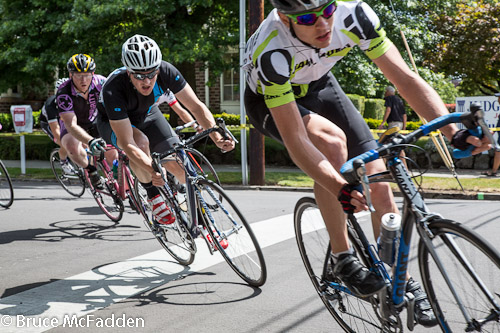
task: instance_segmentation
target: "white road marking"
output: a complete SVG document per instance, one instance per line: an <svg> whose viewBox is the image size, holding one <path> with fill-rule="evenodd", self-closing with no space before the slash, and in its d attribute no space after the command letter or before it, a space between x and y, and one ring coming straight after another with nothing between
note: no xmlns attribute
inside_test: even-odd
<svg viewBox="0 0 500 333"><path fill-rule="evenodd" d="M21 315L32 323L39 323L54 317L60 325L69 316L83 316L133 296L175 280L187 274L203 270L224 261L221 255L217 253L210 255L203 239L196 239L198 250L193 263L188 267L180 265L162 249L120 262L107 265L48 284L0 299L0 317L10 316L14 321L16 316ZM294 237L293 215L289 214L250 224L257 238L262 249ZM13 324L7 327L2 327L1 332L27 332L31 333L48 331L53 326L39 325L43 327L17 327Z"/></svg>

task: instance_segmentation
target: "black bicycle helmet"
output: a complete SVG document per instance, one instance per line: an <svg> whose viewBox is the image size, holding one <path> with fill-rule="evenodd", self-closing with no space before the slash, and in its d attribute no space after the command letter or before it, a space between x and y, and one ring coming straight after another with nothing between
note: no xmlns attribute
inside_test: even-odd
<svg viewBox="0 0 500 333"><path fill-rule="evenodd" d="M332 0L270 0L271 4L281 12L284 14L298 14L304 12L313 10L322 6L329 3Z"/></svg>
<svg viewBox="0 0 500 333"><path fill-rule="evenodd" d="M94 72L96 67L95 63L93 59L93 58L86 54L75 54L68 60L67 64L67 68L69 72Z"/></svg>

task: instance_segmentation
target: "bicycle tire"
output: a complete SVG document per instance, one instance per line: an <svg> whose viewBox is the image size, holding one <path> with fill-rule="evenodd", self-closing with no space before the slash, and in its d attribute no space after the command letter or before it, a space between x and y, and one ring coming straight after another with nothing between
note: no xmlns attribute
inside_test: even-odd
<svg viewBox="0 0 500 333"><path fill-rule="evenodd" d="M204 155L200 152L193 148L189 147L187 148L183 148L188 157L191 163L199 175L202 175L206 179L210 180L221 186L220 180L214 167Z"/></svg>
<svg viewBox="0 0 500 333"><path fill-rule="evenodd" d="M160 194L171 211L175 218L175 222L169 225L160 225L153 220L151 206L148 200L146 191L141 185L139 181L135 181L134 185L134 189L141 213L144 218L145 224L165 250L179 263L186 266L191 264L194 260L195 254L197 250L194 240L186 225L179 216L178 210L178 206L174 207L172 201L168 197L162 188L159 188Z"/></svg>
<svg viewBox="0 0 500 333"><path fill-rule="evenodd" d="M100 183L102 184L102 188L95 188L90 180L88 171L85 169L85 178L91 192L95 200L102 211L109 219L115 222L120 221L123 216L124 210L124 204L117 191L116 186L116 181L112 178L112 174L110 177L105 176L108 174L101 163L99 161L96 166L98 174L101 178Z"/></svg>
<svg viewBox="0 0 500 333"><path fill-rule="evenodd" d="M6 208L10 207L13 203L14 199L14 194L12 182L11 178L3 162L0 159L0 206Z"/></svg>
<svg viewBox="0 0 500 333"><path fill-rule="evenodd" d="M481 326L473 327L468 331L500 332L500 253L473 230L455 221L438 218L429 222L428 229L434 236L431 240L435 250L441 260L448 275L462 301L467 313L477 326L486 316L496 311L496 320L490 321ZM442 329L449 332L466 331L467 323L443 278L432 256L422 240L420 240L418 251L419 264L423 284ZM496 307L486 299L485 294L472 277L470 271L464 267L457 257L457 251L451 249L450 238L456 244L476 274L483 281L483 286L487 288L496 302Z"/></svg>
<svg viewBox="0 0 500 333"><path fill-rule="evenodd" d="M125 193L129 200L129 204L132 210L133 209L137 214L141 214L139 207L139 201L135 194L135 182L139 181L132 175L131 171L128 166L124 166L123 171L124 171L122 176L126 178L127 190L126 188Z"/></svg>
<svg viewBox="0 0 500 333"><path fill-rule="evenodd" d="M61 167L60 160L59 152L59 148L55 148L50 155L50 165L56 179L65 191L71 195L77 197L81 197L85 192L85 181L82 175L81 168L68 159L68 161L75 171L75 174L68 174L64 173Z"/></svg>
<svg viewBox="0 0 500 333"><path fill-rule="evenodd" d="M308 275L317 293L327 309L344 331L349 332L381 332L382 328L377 315L373 310L370 300L375 300L371 297L363 299L351 294L338 278L334 276L330 259L330 238L314 198L310 197L302 197L297 203L294 210L294 224L296 239L300 254ZM350 241L359 257L363 252L352 230L348 229ZM331 287L330 283L334 283L340 287L337 288Z"/></svg>
<svg viewBox="0 0 500 333"><path fill-rule="evenodd" d="M198 200L198 209L203 218L202 221L207 229L212 239L219 240L214 242L216 247L233 270L239 276L250 285L257 287L261 286L265 283L267 276L267 269L262 251L254 234L250 226L240 211L224 190L214 182L209 180L201 179L194 185ZM227 247L225 248L219 243L223 240L227 241Z"/></svg>

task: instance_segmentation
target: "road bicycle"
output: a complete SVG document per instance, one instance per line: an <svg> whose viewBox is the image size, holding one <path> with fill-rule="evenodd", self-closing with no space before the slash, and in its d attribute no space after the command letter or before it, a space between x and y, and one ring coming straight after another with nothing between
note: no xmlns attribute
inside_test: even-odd
<svg viewBox="0 0 500 333"><path fill-rule="evenodd" d="M167 225L159 224L152 218L150 206L147 201L145 190L136 181L136 196L141 202L140 207L144 217L146 224L167 252L181 264L188 265L192 263L197 249L195 238L202 235L211 254L218 251L236 274L249 284L256 287L264 285L267 275L267 271L262 251L250 226L241 212L225 191L216 183L206 178L206 172L194 166L189 154L189 144L208 136L212 132L217 131L226 137L230 136L237 142L232 135L226 128L223 119L216 119L216 126L195 135L191 138L176 145L173 149L161 154L153 153L153 168L162 174L166 184L159 188L160 194L175 218L175 222ZM172 175L163 172L162 164L169 159L175 159L185 171L185 195L180 193L179 186Z"/></svg>
<svg viewBox="0 0 500 333"><path fill-rule="evenodd" d="M138 200L135 196L134 185L136 181L129 167L129 159L123 151L111 145L107 145L98 156L94 156L89 153L89 157L92 163L96 166L100 179L98 185L94 186L89 177L88 169L83 169L86 182L94 198L101 209L111 220L117 222L121 220L124 212L124 201L128 200L130 206L136 213L140 213ZM117 150L118 156L116 170L110 167L103 154L110 150Z"/></svg>
<svg viewBox="0 0 500 333"><path fill-rule="evenodd" d="M12 181L7 169L4 164L2 160L0 160L0 206L7 208L13 204L14 196Z"/></svg>
<svg viewBox="0 0 500 333"><path fill-rule="evenodd" d="M59 148L55 148L51 153L50 158L51 167L57 180L66 191L72 195L78 197L82 196L86 188L88 188L100 208L106 216L115 222L120 221L123 216L124 210L124 201L128 200L130 207L138 213L140 213L137 207L137 201L134 195L134 187L135 179L129 167L129 160L123 151L111 145L107 145L102 151L99 156L94 156L87 151L89 162L96 166L100 179L98 186L94 186L90 180L88 171L80 167L69 159L68 162L73 170L71 173L67 173L62 170L60 162ZM104 156L104 152L115 149L118 151L117 167L115 171L108 163Z"/></svg>
<svg viewBox="0 0 500 333"><path fill-rule="evenodd" d="M440 214L431 212L426 205L411 175L399 158L399 152L421 137L448 124L461 122L476 135L485 134L492 139L483 119L483 113L476 104L469 113L462 114L458 113L449 114L436 119L407 135L395 134L380 141L379 147L354 158L343 165L340 172L350 184L357 185L361 183L368 205L372 208L368 187L368 183L392 181L396 183L403 195L402 223L399 235L395 239L394 259L385 265L378 256L377 245L370 244L354 214L348 214L347 225L349 239L358 257L372 271L382 276L387 286L380 292L368 297L359 297L352 293L333 272L331 258L329 237L314 198L302 198L297 202L294 213L294 224L299 251L308 274L316 290L327 309L346 332L403 332L404 324L403 309L407 311L406 327L412 332L415 324L413 314L415 302L413 294L405 292L412 234L415 225L418 238L418 264L424 288L443 332L500 332L500 252L473 230L458 222L443 218ZM366 175L365 164L379 158L385 158L388 171L370 176ZM467 156L463 152L457 151L455 155ZM388 267L394 263L392 270Z"/></svg>
<svg viewBox="0 0 500 333"><path fill-rule="evenodd" d="M67 162L72 170L68 173L62 169L61 160L59 153L61 148L56 148L52 150L49 158L51 167L56 179L65 191L71 195L77 197L81 197L85 192L86 185L85 178L83 174L83 170L71 160L72 159L67 158Z"/></svg>

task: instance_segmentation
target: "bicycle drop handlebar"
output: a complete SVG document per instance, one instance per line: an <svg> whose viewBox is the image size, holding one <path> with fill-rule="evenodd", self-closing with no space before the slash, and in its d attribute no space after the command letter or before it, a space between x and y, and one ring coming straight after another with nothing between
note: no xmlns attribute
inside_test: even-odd
<svg viewBox="0 0 500 333"><path fill-rule="evenodd" d="M389 143L380 146L348 160L341 168L340 172L348 182L354 184L358 183L360 178L358 170L367 163L387 155L392 152L398 152L404 149L404 145L412 143L416 141L421 137L452 123L460 123L464 124L472 135L482 138L483 134L487 136L496 149L498 148L484 120L484 114L479 104L471 104L471 112L461 113L452 113L439 117L420 127L412 133L405 135L398 135L390 139ZM453 154L454 158L464 158L470 156L475 147L471 145L465 150L454 149Z"/></svg>
<svg viewBox="0 0 500 333"><path fill-rule="evenodd" d="M178 144L173 148L163 153L158 153L154 152L150 155L153 157L153 161L152 165L156 172L157 170L155 160L158 161L174 153L178 150L188 146L206 137L213 132L217 132L221 134L225 139L232 139L236 144L238 141L233 135L226 127L225 122L222 118L216 118L216 125L213 127L196 134ZM176 127L175 131L190 127L194 122L194 121L180 126Z"/></svg>

